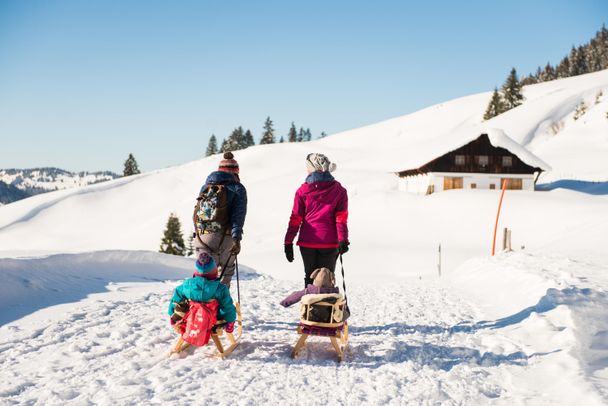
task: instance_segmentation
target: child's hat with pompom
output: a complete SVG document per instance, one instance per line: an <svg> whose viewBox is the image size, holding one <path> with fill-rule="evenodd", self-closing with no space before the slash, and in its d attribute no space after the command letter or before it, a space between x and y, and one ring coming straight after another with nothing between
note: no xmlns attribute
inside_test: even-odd
<svg viewBox="0 0 608 406"><path fill-rule="evenodd" d="M196 262L196 266L197 270L201 273L210 273L217 270L217 266L215 261L208 253L204 252L199 255L199 256Z"/></svg>

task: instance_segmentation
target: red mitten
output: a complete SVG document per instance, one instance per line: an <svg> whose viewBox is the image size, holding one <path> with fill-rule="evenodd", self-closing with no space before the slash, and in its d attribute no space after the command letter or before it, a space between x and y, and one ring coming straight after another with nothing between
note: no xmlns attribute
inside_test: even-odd
<svg viewBox="0 0 608 406"><path fill-rule="evenodd" d="M234 329L235 322L234 321L226 324L224 328L227 333L233 333Z"/></svg>

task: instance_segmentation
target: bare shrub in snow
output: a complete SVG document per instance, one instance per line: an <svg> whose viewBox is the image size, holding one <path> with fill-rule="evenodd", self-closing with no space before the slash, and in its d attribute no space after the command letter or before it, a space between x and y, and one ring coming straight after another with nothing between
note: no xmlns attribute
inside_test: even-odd
<svg viewBox="0 0 608 406"><path fill-rule="evenodd" d="M584 101L582 101L576 108L573 118L575 119L573 120L577 120L585 114L587 110L587 107Z"/></svg>

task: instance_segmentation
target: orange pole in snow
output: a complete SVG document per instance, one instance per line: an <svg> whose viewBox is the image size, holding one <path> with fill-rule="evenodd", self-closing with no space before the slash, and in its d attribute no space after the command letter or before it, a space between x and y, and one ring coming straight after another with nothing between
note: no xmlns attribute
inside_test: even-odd
<svg viewBox="0 0 608 406"><path fill-rule="evenodd" d="M492 256L496 255L495 254L495 247L496 239L497 227L503 198L505 191L507 183L507 179L503 179L503 185L500 199L497 213L494 231L493 241L492 248Z"/></svg>

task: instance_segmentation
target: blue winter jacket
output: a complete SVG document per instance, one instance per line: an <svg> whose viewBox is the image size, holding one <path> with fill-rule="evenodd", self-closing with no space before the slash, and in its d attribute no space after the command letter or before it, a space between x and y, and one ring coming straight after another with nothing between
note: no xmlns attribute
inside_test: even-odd
<svg viewBox="0 0 608 406"><path fill-rule="evenodd" d="M228 288L217 280L208 280L202 277L196 276L186 280L180 285L175 290L169 306L168 313L171 316L177 303L187 299L203 303L208 302L214 299L219 303L217 319L231 322L236 320L236 309L229 292Z"/></svg>
<svg viewBox="0 0 608 406"><path fill-rule="evenodd" d="M245 188L231 173L220 171L215 171L208 176L205 183L201 189L201 193L205 191L210 185L219 184L225 185L228 191L227 195L231 230L231 234L232 238L240 240L242 237L243 229L247 208L247 193Z"/></svg>

